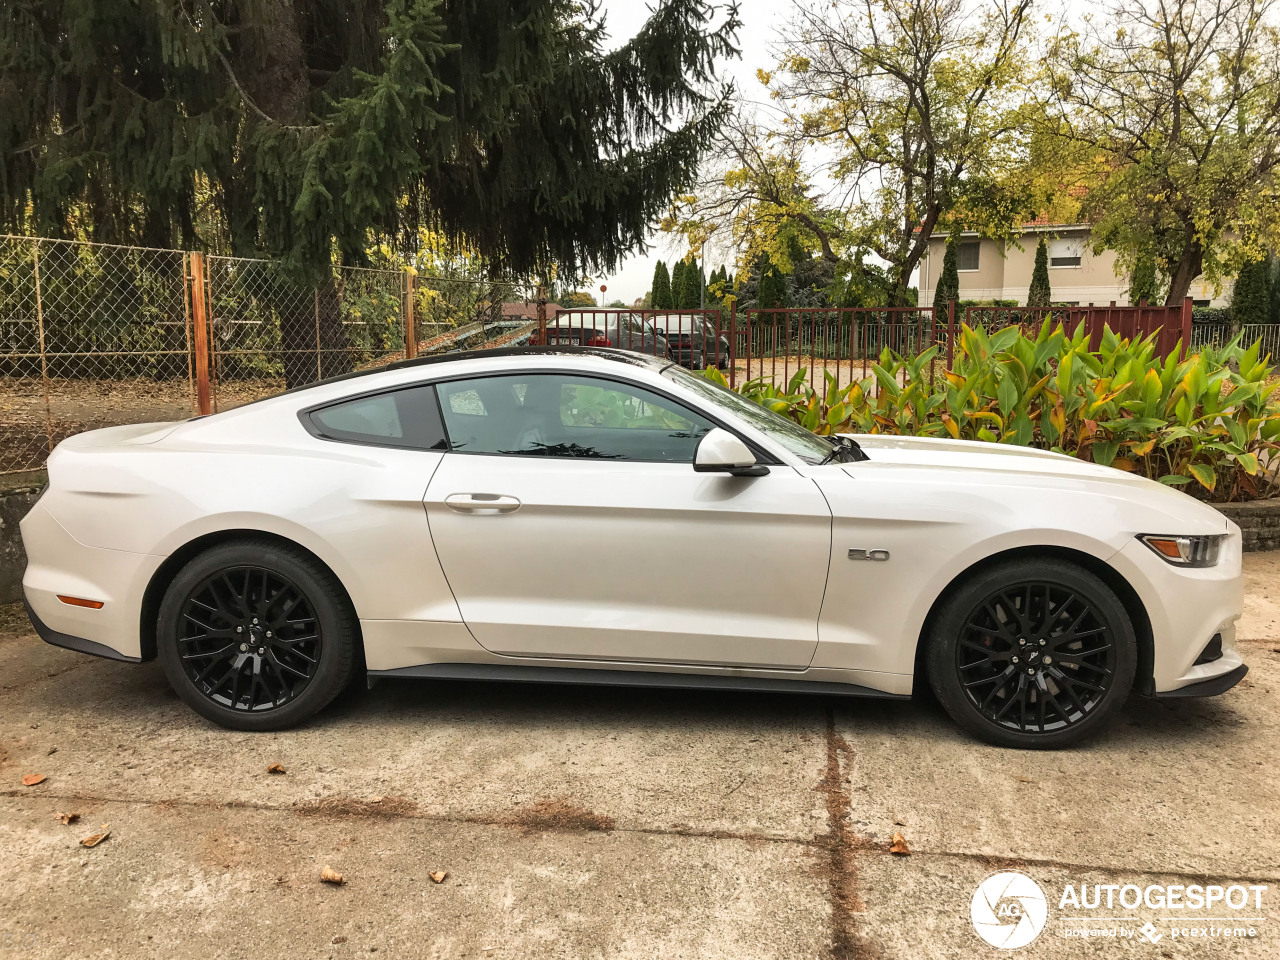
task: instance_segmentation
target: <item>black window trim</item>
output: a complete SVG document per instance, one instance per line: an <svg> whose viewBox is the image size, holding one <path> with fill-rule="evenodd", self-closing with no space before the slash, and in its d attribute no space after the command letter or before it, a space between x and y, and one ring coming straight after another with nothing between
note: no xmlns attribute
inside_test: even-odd
<svg viewBox="0 0 1280 960"><path fill-rule="evenodd" d="M550 455L525 455L454 449L443 414L437 388L439 384L486 378L567 374L608 381L641 388L665 399L682 409L689 411L738 437L751 449L758 463L774 466L787 465L774 454L721 418L698 408L664 390L616 375L584 370L548 370L544 368L521 368L498 372L487 371L461 374L399 384L331 400L301 409L297 415L304 429L315 438L326 441L426 453L448 453L473 456L514 457L522 459L583 462L595 464L608 463L671 463L675 461L630 459L622 460ZM447 445L446 449L410 447L402 445L328 436L311 419L311 413L340 404L418 387L430 387Z"/></svg>

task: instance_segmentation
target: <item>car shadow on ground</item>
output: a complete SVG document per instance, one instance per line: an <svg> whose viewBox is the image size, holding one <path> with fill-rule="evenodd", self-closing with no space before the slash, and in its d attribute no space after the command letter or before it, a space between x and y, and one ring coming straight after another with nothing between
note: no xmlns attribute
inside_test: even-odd
<svg viewBox="0 0 1280 960"><path fill-rule="evenodd" d="M402 728L434 723L474 725L478 733L512 725L531 732L676 729L686 732L700 728L749 736L755 728L789 728L822 734L830 717L838 721L846 738L928 738L961 744L976 742L958 730L926 689L907 700L713 690L683 690L491 681L385 679L369 688L360 678L303 728L317 730L386 725ZM45 676L37 700L27 706L29 715L109 716L111 724L135 722L140 730L175 723L215 729L196 715L172 692L157 663L121 664L84 658L78 668ZM1246 735L1261 711L1245 706L1258 690L1249 683L1218 698L1154 700L1134 695L1106 728L1084 746L1092 748L1180 745L1186 748L1220 747Z"/></svg>

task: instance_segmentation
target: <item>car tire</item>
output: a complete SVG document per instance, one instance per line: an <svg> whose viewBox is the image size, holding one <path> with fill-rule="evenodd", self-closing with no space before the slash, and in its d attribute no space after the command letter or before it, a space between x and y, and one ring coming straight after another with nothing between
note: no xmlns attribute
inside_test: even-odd
<svg viewBox="0 0 1280 960"><path fill-rule="evenodd" d="M1137 639L1130 617L1114 591L1097 576L1076 564L1056 559L1023 559L994 565L959 583L945 599L933 620L924 657L930 687L945 710L965 730L994 745L1017 748L1050 749L1075 745L1096 733L1124 702L1133 686L1138 658Z"/></svg>
<svg viewBox="0 0 1280 960"><path fill-rule="evenodd" d="M157 617L157 652L167 678L179 696L204 717L226 728L251 731L281 730L308 719L332 701L351 680L356 663L357 619L344 590L330 571L306 553L271 541L246 540L220 544L196 556L177 573L165 592Z"/></svg>

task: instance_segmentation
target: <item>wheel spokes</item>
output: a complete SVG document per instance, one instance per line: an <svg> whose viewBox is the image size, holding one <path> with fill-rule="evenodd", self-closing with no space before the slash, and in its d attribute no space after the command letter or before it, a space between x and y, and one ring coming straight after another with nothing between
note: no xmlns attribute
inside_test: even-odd
<svg viewBox="0 0 1280 960"><path fill-rule="evenodd" d="M297 585L266 567L238 566L215 573L188 596L180 615L179 658L189 679L203 695L225 707L239 711L256 712L277 708L297 697L314 676L319 665L323 643L320 626L310 601Z"/></svg>
<svg viewBox="0 0 1280 960"><path fill-rule="evenodd" d="M1112 684L1117 652L1106 623L1088 596L1051 582L1034 581L1012 584L986 597L966 618L955 649L957 675L966 698L989 722L1020 732L1047 733L1079 723L1100 703Z"/></svg>

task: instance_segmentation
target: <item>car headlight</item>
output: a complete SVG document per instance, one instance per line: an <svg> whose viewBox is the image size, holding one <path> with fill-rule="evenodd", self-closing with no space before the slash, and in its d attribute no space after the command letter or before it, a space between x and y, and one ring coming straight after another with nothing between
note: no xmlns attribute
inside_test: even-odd
<svg viewBox="0 0 1280 960"><path fill-rule="evenodd" d="M1217 564L1219 559L1221 544L1225 537L1225 533L1220 535L1185 536L1143 535L1138 538L1166 561L1177 566L1199 568L1211 567Z"/></svg>

